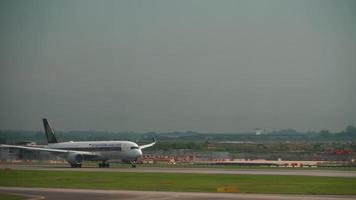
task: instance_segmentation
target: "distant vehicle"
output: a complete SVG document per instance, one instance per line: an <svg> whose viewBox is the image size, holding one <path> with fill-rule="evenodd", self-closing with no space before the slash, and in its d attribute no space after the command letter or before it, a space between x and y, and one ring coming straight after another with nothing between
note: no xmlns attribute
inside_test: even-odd
<svg viewBox="0 0 356 200"><path fill-rule="evenodd" d="M126 163L130 163L132 167L136 167L136 162L138 158L142 156L142 149L147 148L153 146L156 142L154 138L152 143L140 146L133 142L129 141L98 141L58 142L55 136L54 132L49 123L47 119L44 118L43 121L44 128L48 143L49 144L45 147L21 146L17 145L9 145L1 144L0 147L13 148L41 151L49 152L54 154L65 159L72 167L81 167L84 160L93 161L102 161L97 165L101 168L109 168L108 160L118 159Z"/></svg>

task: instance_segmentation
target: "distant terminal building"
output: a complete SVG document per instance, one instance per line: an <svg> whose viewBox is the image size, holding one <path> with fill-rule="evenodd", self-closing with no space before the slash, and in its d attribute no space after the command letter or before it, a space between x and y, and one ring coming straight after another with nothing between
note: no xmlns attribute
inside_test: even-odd
<svg viewBox="0 0 356 200"><path fill-rule="evenodd" d="M256 136L257 135L261 135L264 131L262 129L256 128L255 131Z"/></svg>

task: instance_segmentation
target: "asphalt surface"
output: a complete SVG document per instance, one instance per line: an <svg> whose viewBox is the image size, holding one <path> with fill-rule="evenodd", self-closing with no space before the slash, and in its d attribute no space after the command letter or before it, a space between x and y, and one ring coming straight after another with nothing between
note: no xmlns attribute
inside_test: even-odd
<svg viewBox="0 0 356 200"><path fill-rule="evenodd" d="M6 168L20 170L38 170L61 171L86 171L99 172L103 171L110 172L134 172L157 173L187 173L210 174L233 174L237 175L241 174L256 175L283 175L306 176L312 176L333 177L337 177L356 178L356 171L348 171L326 170L320 170L312 169L314 170L302 169L301 170L295 169L288 169L290 170L282 169L230 169L208 168L165 168L151 167L125 168L99 168L91 167L75 168L71 168L67 166L61 165L57 166L53 165L1 165L0 168Z"/></svg>
<svg viewBox="0 0 356 200"><path fill-rule="evenodd" d="M317 195L309 196L311 195L289 195L267 194L249 194L227 193L203 193L181 192L167 192L145 191L136 191L114 190L98 190L76 189L66 189L44 188L31 188L9 187L0 187L0 192L18 194L27 196L30 195L30 199L60 200L115 200L119 199L124 200L139 200L143 199L148 200L190 200L194 199L209 200L221 199L222 200L230 200L234 199L243 200L352 200L356 199L356 196L339 196Z"/></svg>

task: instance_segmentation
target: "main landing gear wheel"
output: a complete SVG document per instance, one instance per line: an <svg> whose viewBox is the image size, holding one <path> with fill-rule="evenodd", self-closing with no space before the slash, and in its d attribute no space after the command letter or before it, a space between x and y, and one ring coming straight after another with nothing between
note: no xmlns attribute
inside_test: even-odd
<svg viewBox="0 0 356 200"><path fill-rule="evenodd" d="M71 168L81 168L82 166L82 164L71 164Z"/></svg>
<svg viewBox="0 0 356 200"><path fill-rule="evenodd" d="M103 162L102 162L98 164L99 168L109 168L110 167L109 163Z"/></svg>

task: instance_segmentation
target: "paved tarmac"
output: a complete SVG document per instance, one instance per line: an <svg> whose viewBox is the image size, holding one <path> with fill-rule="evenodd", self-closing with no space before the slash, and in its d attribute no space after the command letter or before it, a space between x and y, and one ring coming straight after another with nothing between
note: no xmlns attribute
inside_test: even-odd
<svg viewBox="0 0 356 200"><path fill-rule="evenodd" d="M104 171L109 172L134 172L157 173L187 173L210 174L233 174L237 175L241 174L256 175L282 175L305 176L312 176L333 177L337 177L356 178L356 171L349 171L327 170L320 170L314 169L310 170L306 169L269 169L231 169L209 168L165 168L151 167L125 168L100 168L90 167L76 168L72 168L62 165L1 165L0 168L6 168L20 170L38 170L61 171L87 171L100 172Z"/></svg>
<svg viewBox="0 0 356 200"><path fill-rule="evenodd" d="M230 200L234 199L243 200L352 200L356 199L356 196L345 196L323 195L290 195L268 194L249 194L227 193L203 193L181 192L168 192L146 191L136 191L114 190L99 190L77 189L68 189L46 188L32 188L10 187L0 187L0 192L12 193L15 194L30 195L30 199L35 200L35 199L57 200L115 200L119 199L124 200L173 200L191 200L195 199L208 200Z"/></svg>

